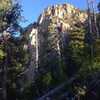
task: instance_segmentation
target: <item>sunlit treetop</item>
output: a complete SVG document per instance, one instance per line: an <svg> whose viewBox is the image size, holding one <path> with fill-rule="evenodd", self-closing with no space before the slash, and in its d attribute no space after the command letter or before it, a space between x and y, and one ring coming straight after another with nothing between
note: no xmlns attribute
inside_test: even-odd
<svg viewBox="0 0 100 100"><path fill-rule="evenodd" d="M12 0L0 0L0 10L6 10L10 8L12 4Z"/></svg>

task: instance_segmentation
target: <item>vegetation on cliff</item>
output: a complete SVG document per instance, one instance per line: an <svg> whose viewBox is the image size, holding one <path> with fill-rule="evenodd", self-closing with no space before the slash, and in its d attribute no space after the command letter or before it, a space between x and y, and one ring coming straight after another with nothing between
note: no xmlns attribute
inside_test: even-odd
<svg viewBox="0 0 100 100"><path fill-rule="evenodd" d="M3 100L46 100L50 99L51 100L65 100L69 99L82 100L100 100L100 80L100 74L99 76L100 70L100 37L97 37L97 32L94 27L94 29L91 33L88 21L89 21L89 17L86 11L82 11L69 4L59 5L52 6L47 8L40 16L38 22L30 25L24 29L19 25L19 23L21 16L21 9L19 3L12 2L11 0L2 0L0 7L0 99ZM92 25L96 25L100 36L100 2L98 5L98 13L96 14L97 22ZM17 37L15 33L21 33Z"/></svg>

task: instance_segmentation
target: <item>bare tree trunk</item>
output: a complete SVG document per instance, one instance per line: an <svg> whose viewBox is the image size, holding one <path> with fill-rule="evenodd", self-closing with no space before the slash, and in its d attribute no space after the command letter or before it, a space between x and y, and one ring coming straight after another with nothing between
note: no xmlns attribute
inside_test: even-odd
<svg viewBox="0 0 100 100"><path fill-rule="evenodd" d="M4 47L5 45L5 52L7 53L4 63L3 74L2 87L2 96L3 100L7 100L7 71L8 59L8 54L7 45L5 43Z"/></svg>

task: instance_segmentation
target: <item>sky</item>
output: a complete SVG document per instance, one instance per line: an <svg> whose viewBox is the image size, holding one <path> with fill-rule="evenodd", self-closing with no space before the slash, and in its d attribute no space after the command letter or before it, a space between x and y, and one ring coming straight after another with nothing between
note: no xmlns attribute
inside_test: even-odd
<svg viewBox="0 0 100 100"><path fill-rule="evenodd" d="M76 7L82 9L86 9L86 0L19 0L21 1L22 9L23 9L22 16L24 16L26 20L26 22L20 24L24 27L25 27L31 23L35 22L35 20L36 22L39 16L43 11L44 9L51 5L58 4L68 3L72 4ZM97 2L100 0L96 0Z"/></svg>

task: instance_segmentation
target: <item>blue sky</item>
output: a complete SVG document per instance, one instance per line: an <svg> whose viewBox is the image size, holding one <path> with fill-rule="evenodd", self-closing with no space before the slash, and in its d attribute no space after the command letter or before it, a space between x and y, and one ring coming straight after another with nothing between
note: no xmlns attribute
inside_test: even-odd
<svg viewBox="0 0 100 100"><path fill-rule="evenodd" d="M35 21L37 21L38 18L41 13L42 13L43 9L50 5L57 4L66 3L70 3L77 7L82 9L86 9L86 0L21 0L21 3L23 11L22 15L24 16L27 21L25 23L21 23L22 26L24 27L31 23ZM98 1L100 0L96 0Z"/></svg>

